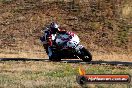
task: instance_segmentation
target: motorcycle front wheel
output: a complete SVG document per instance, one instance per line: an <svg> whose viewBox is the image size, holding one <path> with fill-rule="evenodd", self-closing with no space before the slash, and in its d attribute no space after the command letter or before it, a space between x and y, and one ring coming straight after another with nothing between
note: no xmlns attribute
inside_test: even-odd
<svg viewBox="0 0 132 88"><path fill-rule="evenodd" d="M87 49L83 48L81 49L80 50L80 54L78 55L80 59L81 59L86 62L90 62L92 59L92 55Z"/></svg>

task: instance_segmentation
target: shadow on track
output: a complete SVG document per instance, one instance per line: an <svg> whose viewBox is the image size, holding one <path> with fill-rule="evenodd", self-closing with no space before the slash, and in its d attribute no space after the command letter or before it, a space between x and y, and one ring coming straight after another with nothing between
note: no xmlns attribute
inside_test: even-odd
<svg viewBox="0 0 132 88"><path fill-rule="evenodd" d="M81 61L83 60L77 59L70 59L72 60L67 59L63 59L59 62L64 63L74 63L87 64L96 64L109 65L114 65L127 66L132 66L132 62L128 62L114 61L97 61L85 62ZM50 62L49 59L37 59L23 58L0 58L0 61L39 61Z"/></svg>
<svg viewBox="0 0 132 88"><path fill-rule="evenodd" d="M0 58L0 61L45 61L49 59L36 59L24 58Z"/></svg>

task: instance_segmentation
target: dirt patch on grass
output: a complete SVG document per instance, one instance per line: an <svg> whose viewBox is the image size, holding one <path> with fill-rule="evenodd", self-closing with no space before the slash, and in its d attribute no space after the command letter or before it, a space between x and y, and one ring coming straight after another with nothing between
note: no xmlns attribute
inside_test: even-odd
<svg viewBox="0 0 132 88"><path fill-rule="evenodd" d="M128 54L114 53L108 53L110 54L106 53L102 53L98 52L100 53L94 52L93 53L93 60L97 61L95 60L109 61L123 61L132 62L132 54Z"/></svg>

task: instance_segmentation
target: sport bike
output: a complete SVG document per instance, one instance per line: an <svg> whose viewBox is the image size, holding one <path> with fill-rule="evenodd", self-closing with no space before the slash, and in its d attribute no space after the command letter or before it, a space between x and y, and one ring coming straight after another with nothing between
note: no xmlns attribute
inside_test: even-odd
<svg viewBox="0 0 132 88"><path fill-rule="evenodd" d="M71 59L75 58L77 59L81 59L86 62L90 62L92 59L92 54L88 51L90 50L87 50L84 46L80 44L79 38L78 36L74 34L73 38L69 41L67 41L69 38L70 37L66 34L59 34L55 35L51 35L53 40L54 40L53 43L54 41L54 46L51 48L52 54L49 58L50 60L55 61L60 61L62 59ZM47 52L48 53L49 53L48 50L48 48L45 48Z"/></svg>

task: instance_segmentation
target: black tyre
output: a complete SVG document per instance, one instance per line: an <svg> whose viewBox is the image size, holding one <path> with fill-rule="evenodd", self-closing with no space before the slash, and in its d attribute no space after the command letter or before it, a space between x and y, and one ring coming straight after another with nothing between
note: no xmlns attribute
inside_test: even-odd
<svg viewBox="0 0 132 88"><path fill-rule="evenodd" d="M50 61L61 61L61 60L58 56L57 52L54 51L56 50L52 50L52 54L49 58ZM48 47L45 47L47 55L49 52L48 51Z"/></svg>
<svg viewBox="0 0 132 88"><path fill-rule="evenodd" d="M57 57L58 56L53 54L50 58L49 56L49 60L54 61L61 61L61 58Z"/></svg>
<svg viewBox="0 0 132 88"><path fill-rule="evenodd" d="M79 57L80 58L84 61L86 62L90 62L92 59L92 55L87 49L83 48L80 50L80 54L78 55Z"/></svg>

